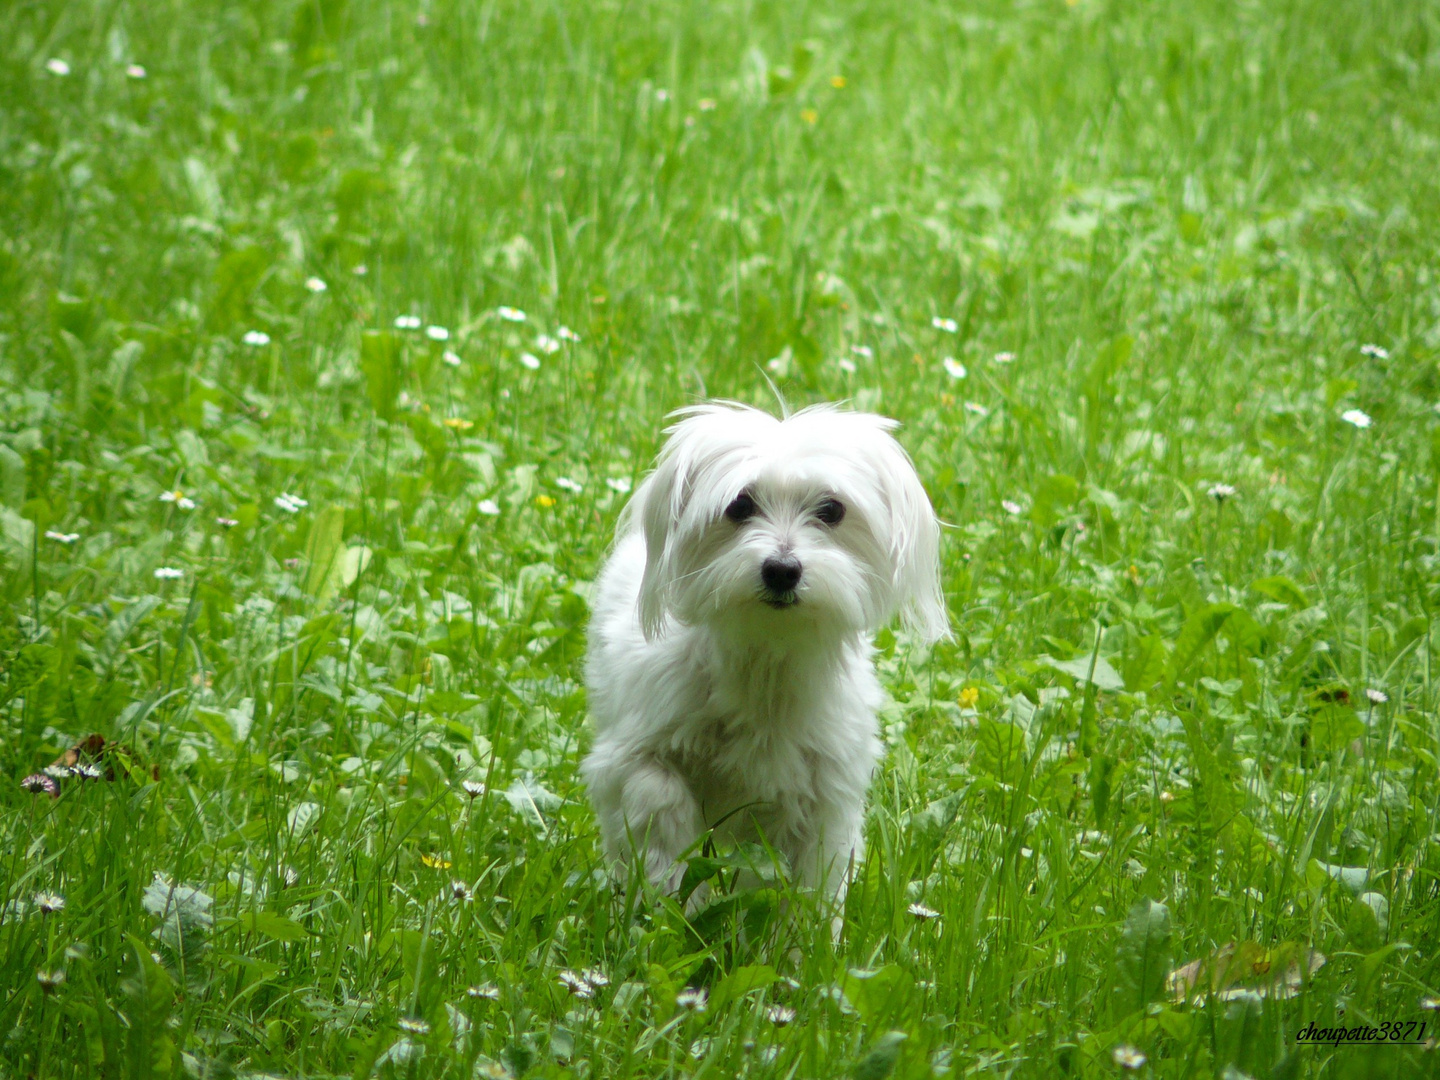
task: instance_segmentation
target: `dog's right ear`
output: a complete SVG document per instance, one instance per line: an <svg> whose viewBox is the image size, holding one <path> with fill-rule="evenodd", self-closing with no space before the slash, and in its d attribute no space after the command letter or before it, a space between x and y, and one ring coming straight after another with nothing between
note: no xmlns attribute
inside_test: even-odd
<svg viewBox="0 0 1440 1080"><path fill-rule="evenodd" d="M652 640L658 636L671 607L673 590L674 532L681 519L686 501L687 478L681 455L672 453L663 456L656 469L637 492L639 522L646 544L646 561L638 598L641 628L646 640Z"/></svg>

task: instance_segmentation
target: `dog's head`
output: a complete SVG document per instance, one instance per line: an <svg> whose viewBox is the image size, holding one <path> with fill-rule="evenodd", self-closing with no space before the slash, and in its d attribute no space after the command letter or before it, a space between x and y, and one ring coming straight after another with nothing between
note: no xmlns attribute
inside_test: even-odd
<svg viewBox="0 0 1440 1080"><path fill-rule="evenodd" d="M939 525L908 456L889 434L897 423L879 416L816 405L781 421L762 411L732 403L714 403L680 410L653 473L640 487L622 519L621 530L642 528L648 553L639 599L641 624L648 638L659 633L667 617L780 641L800 635L826 637L877 630L898 611L928 641L945 635L948 623L939 581Z"/></svg>

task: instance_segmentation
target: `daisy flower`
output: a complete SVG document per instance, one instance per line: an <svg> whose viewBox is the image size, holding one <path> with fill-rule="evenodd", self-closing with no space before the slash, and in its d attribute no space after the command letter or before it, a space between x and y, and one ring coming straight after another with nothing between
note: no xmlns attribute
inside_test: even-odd
<svg viewBox="0 0 1440 1080"><path fill-rule="evenodd" d="M163 492L158 496L159 501L175 504L182 510L194 510L196 503L184 495L182 491L177 489Z"/></svg>
<svg viewBox="0 0 1440 1080"><path fill-rule="evenodd" d="M441 342L449 340L450 336L449 330L442 326L436 325L432 325L427 327L425 332L427 337L432 341Z"/></svg>
<svg viewBox="0 0 1440 1080"><path fill-rule="evenodd" d="M397 1026L402 1030L408 1033L422 1036L428 1034L431 1029L429 1023L419 1018L403 1017L397 1021Z"/></svg>
<svg viewBox="0 0 1440 1080"><path fill-rule="evenodd" d="M516 323L522 323L526 321L528 317L524 310L506 306L501 306L496 309L496 314L503 320Z"/></svg>
<svg viewBox="0 0 1440 1080"><path fill-rule="evenodd" d="M623 477L618 477L614 478L608 478L605 482L607 487L618 494L628 494L631 490L632 484L629 478Z"/></svg>
<svg viewBox="0 0 1440 1080"><path fill-rule="evenodd" d="M865 345L851 345L851 353L864 359L873 359L874 354L873 349Z"/></svg>
<svg viewBox="0 0 1440 1080"><path fill-rule="evenodd" d="M993 357L993 362L1000 364L1009 364L1015 360L1015 353L1007 351L1004 351L996 353Z"/></svg>
<svg viewBox="0 0 1440 1080"><path fill-rule="evenodd" d="M839 357L836 362L839 369L847 374L853 374L858 370L855 362L847 357Z"/></svg>
<svg viewBox="0 0 1440 1080"><path fill-rule="evenodd" d="M796 1011L791 1007L780 1004L770 1005L766 1010L766 1018L777 1027L783 1027L793 1022L796 1017Z"/></svg>
<svg viewBox="0 0 1440 1080"><path fill-rule="evenodd" d="M71 71L70 65L62 59L58 58L51 58L45 62L45 67L48 72L55 76L60 77L68 76Z"/></svg>
<svg viewBox="0 0 1440 1080"><path fill-rule="evenodd" d="M328 288L327 282L317 276L312 276L307 278L304 284L306 289L316 294L325 292Z"/></svg>
<svg viewBox="0 0 1440 1080"><path fill-rule="evenodd" d="M184 571L178 568L161 566L154 571L154 578L161 580L173 580L182 578L184 575Z"/></svg>
<svg viewBox="0 0 1440 1080"><path fill-rule="evenodd" d="M577 495L583 491L583 486L569 477L565 476L556 478L555 483L556 486Z"/></svg>
<svg viewBox="0 0 1440 1080"><path fill-rule="evenodd" d="M453 880L450 887L452 899L457 902L462 903L468 902L473 899L473 893L465 882L458 880Z"/></svg>
<svg viewBox="0 0 1440 1080"><path fill-rule="evenodd" d="M484 515L493 517L498 515L502 512L499 506L493 499L483 499L477 505L478 512Z"/></svg>
<svg viewBox="0 0 1440 1080"><path fill-rule="evenodd" d="M1382 690L1375 688L1366 688L1365 695L1368 701L1373 705L1383 704L1389 701L1388 695Z"/></svg>
<svg viewBox="0 0 1440 1080"><path fill-rule="evenodd" d="M54 796L58 794L58 786L52 778L41 773L36 773L25 777L21 782L22 789L33 794L45 793Z"/></svg>
<svg viewBox="0 0 1440 1080"><path fill-rule="evenodd" d="M532 353L526 352L520 355L519 360L522 366L532 371L537 370L541 367L541 362L539 358Z"/></svg>
<svg viewBox="0 0 1440 1080"><path fill-rule="evenodd" d="M938 316L932 317L931 324L934 328L944 332L953 334L958 332L958 324L955 320Z"/></svg>
<svg viewBox="0 0 1440 1080"><path fill-rule="evenodd" d="M552 355L561 348L560 342L555 338L541 333L535 340L535 344L538 349L548 355Z"/></svg>
<svg viewBox="0 0 1440 1080"><path fill-rule="evenodd" d="M947 356L942 359L942 366L948 375L953 379L958 380L966 378L968 373L966 367L952 356Z"/></svg>
<svg viewBox="0 0 1440 1080"><path fill-rule="evenodd" d="M46 539L67 545L75 543L80 538L80 534L76 533L64 533L51 530L47 530L44 535Z"/></svg>
<svg viewBox="0 0 1440 1080"><path fill-rule="evenodd" d="M43 914L49 914L61 911L65 906L65 898L59 894L47 891L36 892L33 899L36 906Z"/></svg>
<svg viewBox="0 0 1440 1080"><path fill-rule="evenodd" d="M560 340L574 343L578 343L581 339L579 335L568 327L561 325L556 332Z"/></svg>
<svg viewBox="0 0 1440 1080"><path fill-rule="evenodd" d="M591 984L582 974L569 970L562 970L557 977L558 981L565 986L577 997L584 999L592 998L594 994L594 988Z"/></svg>
<svg viewBox="0 0 1440 1080"><path fill-rule="evenodd" d="M147 76L147 70L141 65L137 63L133 63L126 66L125 73L128 78L136 80L144 80Z"/></svg>
<svg viewBox="0 0 1440 1080"><path fill-rule="evenodd" d="M676 1003L680 1008L699 1013L706 1010L708 1003L708 993L704 987L686 987L677 994Z"/></svg>
<svg viewBox="0 0 1440 1080"><path fill-rule="evenodd" d="M295 514L308 505L308 501L296 495L288 493L283 493L274 498L274 506L290 514Z"/></svg>
<svg viewBox="0 0 1440 1080"><path fill-rule="evenodd" d="M65 981L65 974L63 970L58 969L50 971L42 970L37 972L36 977L42 988L47 993L54 993Z"/></svg>
<svg viewBox="0 0 1440 1080"><path fill-rule="evenodd" d="M467 988L467 995L472 998L487 1000L498 1000L500 995L499 988L490 982L471 986Z"/></svg>
<svg viewBox="0 0 1440 1080"><path fill-rule="evenodd" d="M1112 1052L1112 1059L1116 1065L1126 1069L1137 1070L1145 1065L1148 1057L1136 1047L1126 1044L1116 1045Z"/></svg>
<svg viewBox="0 0 1440 1080"><path fill-rule="evenodd" d="M266 332L259 330L249 330L242 337L242 341L245 345L257 348L266 346L270 344L271 340L270 336Z"/></svg>
<svg viewBox="0 0 1440 1080"><path fill-rule="evenodd" d="M1023 510L1022 506L1015 501L1006 499L1001 501L1001 508L1008 514L1012 516L1017 516L1021 514Z"/></svg>
<svg viewBox="0 0 1440 1080"><path fill-rule="evenodd" d="M442 361L447 365L451 367L457 367L461 366L462 360L460 356L452 350L446 349L442 355Z"/></svg>
<svg viewBox="0 0 1440 1080"><path fill-rule="evenodd" d="M1389 351L1385 348L1377 344L1367 343L1360 346L1360 351L1363 355L1374 358L1383 360L1389 358Z"/></svg>
<svg viewBox="0 0 1440 1080"><path fill-rule="evenodd" d="M1371 417L1363 411L1358 409L1350 409L1341 414L1341 420L1360 429L1365 429L1370 427L1373 422Z"/></svg>
<svg viewBox="0 0 1440 1080"><path fill-rule="evenodd" d="M230 517L220 516L215 519L217 525L224 529L230 529L239 525L239 520Z"/></svg>
<svg viewBox="0 0 1440 1080"><path fill-rule="evenodd" d="M486 792L486 787L484 783L472 780L464 780L461 785L462 789L469 798L474 799L483 796Z"/></svg>
<svg viewBox="0 0 1440 1080"><path fill-rule="evenodd" d="M1231 485L1223 483L1218 483L1213 485L1208 489L1207 494L1218 503L1222 503L1229 498L1233 497L1237 493L1237 489Z"/></svg>
<svg viewBox="0 0 1440 1080"><path fill-rule="evenodd" d="M418 316L412 315L400 315L394 319L393 324L396 329L407 330L415 330L420 328L421 324L421 320Z"/></svg>
<svg viewBox="0 0 1440 1080"><path fill-rule="evenodd" d="M909 905L906 911L919 920L924 921L936 919L940 917L940 912L922 903L917 902Z"/></svg>

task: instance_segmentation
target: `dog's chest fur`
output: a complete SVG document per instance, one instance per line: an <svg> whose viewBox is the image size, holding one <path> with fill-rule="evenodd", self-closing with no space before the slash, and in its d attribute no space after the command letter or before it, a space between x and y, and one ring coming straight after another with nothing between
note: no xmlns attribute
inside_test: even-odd
<svg viewBox="0 0 1440 1080"><path fill-rule="evenodd" d="M777 655L767 649L707 650L708 695L695 713L677 718L668 740L668 757L692 790L707 825L727 837L752 838L757 825L775 843L813 817L818 800L858 783L863 788L874 760L874 682L863 646L855 645L825 656Z"/></svg>

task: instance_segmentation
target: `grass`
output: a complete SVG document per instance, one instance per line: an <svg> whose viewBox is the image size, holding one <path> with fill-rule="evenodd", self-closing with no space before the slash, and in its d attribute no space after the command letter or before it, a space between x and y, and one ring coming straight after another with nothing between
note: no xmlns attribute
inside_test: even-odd
<svg viewBox="0 0 1440 1080"><path fill-rule="evenodd" d="M897 1076L1405 1077L1435 1074L1440 910L1436 648L1440 362L1440 8L1411 1L904 3L425 2L17 3L0 44L0 604L0 1076ZM576 765L587 738L581 672L588 593L627 487L645 472L667 410L709 394L771 404L768 375L793 403L842 398L896 417L947 530L943 563L955 638L929 652L882 632L888 759L873 788L869 843L839 943L784 882L729 892L731 854L695 866L721 886L714 906L689 921L672 900L624 898L606 883ZM1430 1046L1307 1046L1300 1028L1425 1022ZM54 800L19 784L94 732L108 743ZM676 1003L686 986L708 991L703 1012ZM1165 977L1201 960L1188 994Z"/></svg>

